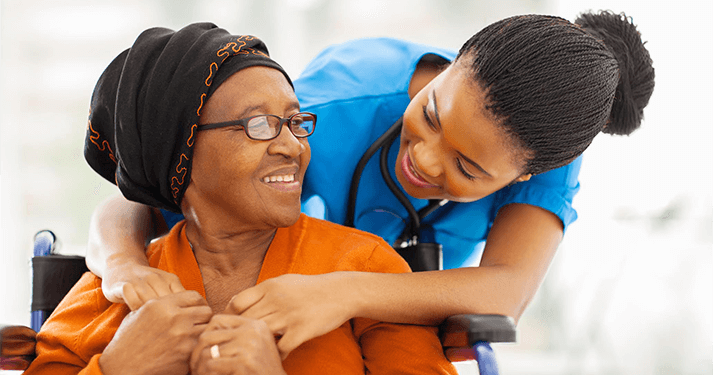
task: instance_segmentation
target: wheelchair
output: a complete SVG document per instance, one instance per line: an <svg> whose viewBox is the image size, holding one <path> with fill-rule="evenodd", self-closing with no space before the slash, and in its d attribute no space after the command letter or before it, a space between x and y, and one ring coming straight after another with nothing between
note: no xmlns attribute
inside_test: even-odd
<svg viewBox="0 0 713 375"><path fill-rule="evenodd" d="M62 299L85 272L88 272L84 257L55 254L56 236L48 229L35 234L32 264L33 273L31 327L17 326L0 327L0 370L25 370L35 357L36 333ZM498 375L498 370L494 354L490 342L516 342L515 322L512 318L500 315L464 315L451 316L439 326L439 335L447 358L453 362L476 359L481 375ZM423 270L423 260L414 259L407 256L407 260L415 270ZM428 249L424 257L432 259L439 249ZM422 259L424 254L416 255Z"/></svg>

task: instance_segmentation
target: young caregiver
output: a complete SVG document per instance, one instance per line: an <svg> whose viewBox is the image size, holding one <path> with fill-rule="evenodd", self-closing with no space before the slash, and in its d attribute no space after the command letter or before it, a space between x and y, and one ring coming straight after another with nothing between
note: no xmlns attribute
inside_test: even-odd
<svg viewBox="0 0 713 375"><path fill-rule="evenodd" d="M317 205L325 219L375 233L398 247L412 237L442 245L444 270L406 274L343 272L320 275L283 275L236 294L228 307L236 314L263 320L279 339L278 347L283 357L303 342L333 330L354 316L399 323L436 324L451 315L465 313L494 313L519 318L540 285L567 226L577 218L571 202L579 187L577 179L582 153L598 133L629 134L638 127L654 86L652 61L635 26L624 15L602 12L582 14L574 24L558 17L533 15L511 17L488 26L468 40L457 54L451 51L392 39L357 40L327 48L311 62L294 85L303 110L317 114L321 127L310 139L313 158L303 182L303 205L311 215ZM144 250L147 241L171 227L177 219L165 211L166 219L151 208L116 197L105 201L93 214L87 263L92 271L103 277L103 289L108 299L136 309L152 298L184 290L176 276L148 267ZM374 147L382 146L366 164L351 193L354 171L365 152L378 139ZM480 254L479 267L467 267Z"/></svg>

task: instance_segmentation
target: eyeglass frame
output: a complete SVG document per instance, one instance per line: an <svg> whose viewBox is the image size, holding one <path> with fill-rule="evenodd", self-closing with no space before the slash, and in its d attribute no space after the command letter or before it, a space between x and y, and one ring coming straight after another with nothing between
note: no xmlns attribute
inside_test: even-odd
<svg viewBox="0 0 713 375"><path fill-rule="evenodd" d="M299 138L306 138L313 134L316 127L317 115L310 112L298 112L286 118L270 114L260 114L241 119L223 122L204 124L198 124L198 131L208 130L233 126L241 126L248 138L257 141L268 141L276 138L280 135L281 131L285 124L291 121L295 116L302 115L309 115L314 118L312 131L306 135L299 135L295 134L291 126L287 126L294 137ZM277 118L279 121L279 125L277 129L277 133L272 137L267 139L253 138L247 129L248 122L255 118L264 116Z"/></svg>

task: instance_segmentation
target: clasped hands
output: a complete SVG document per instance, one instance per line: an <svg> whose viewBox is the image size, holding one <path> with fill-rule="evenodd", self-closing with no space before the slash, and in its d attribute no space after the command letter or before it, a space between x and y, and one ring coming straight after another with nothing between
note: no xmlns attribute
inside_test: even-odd
<svg viewBox="0 0 713 375"><path fill-rule="evenodd" d="M285 374L274 338L264 322L231 314L214 314L203 297L195 291L181 291L150 300L124 318L115 335L98 360L104 374L186 374L190 372L194 374Z"/></svg>
<svg viewBox="0 0 713 375"><path fill-rule="evenodd" d="M100 359L102 370L108 375L115 373L186 373L190 370L194 374L285 374L280 363L291 351L304 342L337 328L352 316L345 302L337 299L340 294L333 291L332 280L339 277L338 273L312 276L285 275L268 280L233 297L223 313L214 315L204 298L197 292L185 290L177 276L154 268L140 267L127 282L112 282L103 279L103 290L109 301L127 304L132 311L124 320Z"/></svg>

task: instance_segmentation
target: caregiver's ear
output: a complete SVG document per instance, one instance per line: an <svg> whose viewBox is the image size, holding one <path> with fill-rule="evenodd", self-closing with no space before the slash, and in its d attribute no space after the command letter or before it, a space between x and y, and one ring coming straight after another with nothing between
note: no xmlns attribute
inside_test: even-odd
<svg viewBox="0 0 713 375"><path fill-rule="evenodd" d="M524 174L514 180L514 183L522 182L530 180L530 179L532 176L532 174Z"/></svg>

